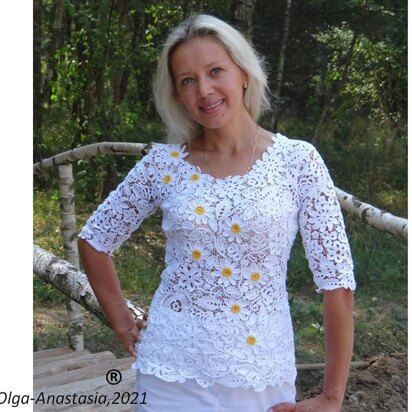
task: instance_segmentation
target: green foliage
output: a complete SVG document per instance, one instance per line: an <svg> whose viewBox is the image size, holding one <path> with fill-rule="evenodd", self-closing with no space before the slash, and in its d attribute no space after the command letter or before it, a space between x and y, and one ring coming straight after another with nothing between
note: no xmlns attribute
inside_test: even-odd
<svg viewBox="0 0 412 412"><path fill-rule="evenodd" d="M398 215L406 216L407 181L406 84L406 1L357 0L343 1L308 0L293 3L292 15L281 96L283 104L278 130L286 135L311 141L325 107L330 105L322 125L317 147L325 159L336 185L370 203ZM42 82L38 85L43 99L42 126L35 134L35 145L41 148L44 158L78 146L105 141L161 142L165 140L163 127L155 111L152 96L152 80L161 47L169 31L182 20L186 2L177 0L147 1L130 0L126 10L121 9L122 2L86 0L81 2L65 1L63 31L55 31L56 2L44 0L41 56ZM381 343L400 349L405 342L406 246L403 240L364 225L356 219L346 218L358 285L357 342L354 349L357 355L390 349ZM160 277L164 244L159 215L155 213L115 255L123 287L132 299L149 304ZM302 246L298 240L293 248L289 265L288 280L300 359L318 359L322 354L321 296L313 296L314 286ZM114 178L120 180L135 163L136 158L98 156L75 163L76 203L80 227L104 196L105 181L109 174L108 161L113 162ZM271 90L276 86L276 73L283 30L284 0L263 0L256 2L252 43L266 59ZM35 191L34 206L34 238L36 243L59 256L63 255L55 174L49 172L42 180L51 192ZM208 0L192 0L193 11L213 14L231 22L234 1ZM34 301L53 303L62 301L61 294L34 278ZM51 330L50 335L55 344L65 340L64 330ZM98 327L92 326L97 341L111 341L110 332L99 334ZM356 34L356 43L345 75L350 44ZM387 301L389 297L399 302L398 308ZM270 120L268 115L260 122L264 126ZM43 347L44 342L35 340L37 347Z"/></svg>

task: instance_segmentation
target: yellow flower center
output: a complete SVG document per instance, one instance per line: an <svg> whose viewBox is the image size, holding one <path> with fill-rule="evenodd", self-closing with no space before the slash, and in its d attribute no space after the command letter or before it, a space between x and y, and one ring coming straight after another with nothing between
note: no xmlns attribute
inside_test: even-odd
<svg viewBox="0 0 412 412"><path fill-rule="evenodd" d="M170 175L166 175L165 177L164 175L163 181L165 184L169 184L171 182L172 178Z"/></svg>
<svg viewBox="0 0 412 412"><path fill-rule="evenodd" d="M240 225L236 224L233 224L231 227L231 231L236 234L238 234L241 230Z"/></svg>
<svg viewBox="0 0 412 412"><path fill-rule="evenodd" d="M230 277L232 274L233 273L231 269L226 267L224 269L223 267L222 274L225 277Z"/></svg>
<svg viewBox="0 0 412 412"><path fill-rule="evenodd" d="M198 174L193 174L190 179L193 181L196 181L200 179L198 178L200 178Z"/></svg>
<svg viewBox="0 0 412 412"><path fill-rule="evenodd" d="M199 215L203 215L205 211L205 209L201 206L197 206L195 209L195 213Z"/></svg>
<svg viewBox="0 0 412 412"><path fill-rule="evenodd" d="M179 152L175 151L171 151L173 152L170 152L170 156L174 158L179 158L180 156Z"/></svg>
<svg viewBox="0 0 412 412"><path fill-rule="evenodd" d="M202 257L202 254L200 250L195 249L195 250L192 251L192 255L193 259L198 260Z"/></svg>
<svg viewBox="0 0 412 412"><path fill-rule="evenodd" d="M232 313L236 314L240 312L240 306L237 304L233 304L230 309Z"/></svg>
<svg viewBox="0 0 412 412"><path fill-rule="evenodd" d="M251 272L250 279L255 282L259 280L260 278L260 274L257 272L253 272L252 274Z"/></svg>
<svg viewBox="0 0 412 412"><path fill-rule="evenodd" d="M251 335L247 337L246 340L247 344L251 346L255 345L256 341L256 338L253 336Z"/></svg>

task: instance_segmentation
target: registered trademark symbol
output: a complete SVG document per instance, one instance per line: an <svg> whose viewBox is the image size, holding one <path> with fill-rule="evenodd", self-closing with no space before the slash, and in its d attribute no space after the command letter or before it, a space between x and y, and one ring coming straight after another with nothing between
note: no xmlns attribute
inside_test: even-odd
<svg viewBox="0 0 412 412"><path fill-rule="evenodd" d="M107 382L111 385L116 385L120 383L122 379L122 375L120 371L116 369L110 369L106 374L106 378Z"/></svg>

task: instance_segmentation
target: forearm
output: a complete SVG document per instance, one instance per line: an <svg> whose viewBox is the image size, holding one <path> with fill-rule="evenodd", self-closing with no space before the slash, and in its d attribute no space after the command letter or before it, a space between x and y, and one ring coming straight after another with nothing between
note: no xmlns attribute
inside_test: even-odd
<svg viewBox="0 0 412 412"><path fill-rule="evenodd" d="M127 307L121 289L119 280L111 257L101 252L96 251L86 240L79 239L78 244L81 261L89 281L103 311L110 324L118 336L124 334L127 330L135 325L133 317Z"/></svg>
<svg viewBox="0 0 412 412"><path fill-rule="evenodd" d="M340 405L343 400L346 386L349 374L350 364L352 355L354 334L353 329L353 292L347 289L339 288L339 289L324 292L324 318L326 363L324 377L323 392L331 399L336 400Z"/></svg>

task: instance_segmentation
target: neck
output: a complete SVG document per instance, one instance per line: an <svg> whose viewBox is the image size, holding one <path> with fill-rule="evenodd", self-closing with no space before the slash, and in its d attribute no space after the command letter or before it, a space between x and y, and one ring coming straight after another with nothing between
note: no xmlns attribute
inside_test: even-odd
<svg viewBox="0 0 412 412"><path fill-rule="evenodd" d="M204 132L201 138L203 145L203 149L207 152L217 152L233 154L254 145L254 138L257 129L257 125L250 116L243 117L243 121L232 122L220 128L214 129L204 129Z"/></svg>

